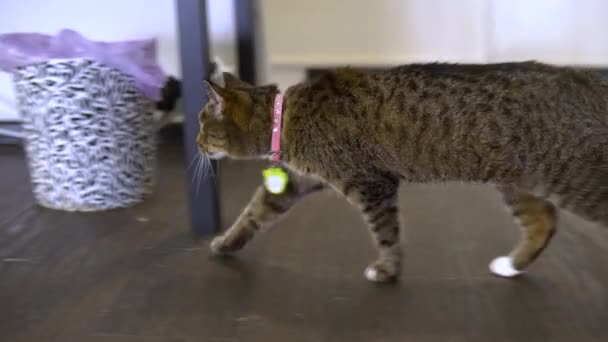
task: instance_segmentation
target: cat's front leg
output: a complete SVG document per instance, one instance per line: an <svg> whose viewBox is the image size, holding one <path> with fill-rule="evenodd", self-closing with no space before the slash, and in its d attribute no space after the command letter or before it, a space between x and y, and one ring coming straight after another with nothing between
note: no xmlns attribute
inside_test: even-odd
<svg viewBox="0 0 608 342"><path fill-rule="evenodd" d="M324 189L325 185L320 180L296 174L288 171L289 177L289 181L285 192L281 194L272 194L263 186L259 186L249 203L232 226L223 234L213 239L210 246L213 253L221 255L237 251L244 247L254 236L260 230L269 228L303 197L311 193Z"/></svg>
<svg viewBox="0 0 608 342"><path fill-rule="evenodd" d="M400 225L398 215L397 199L399 183L399 179L390 175L386 175L372 179L356 180L347 183L343 188L343 192L349 200L360 208L368 224L374 243L378 249L378 258L365 269L365 276L368 280L376 282L387 282L396 280L400 272L401 264L400 231Z"/></svg>

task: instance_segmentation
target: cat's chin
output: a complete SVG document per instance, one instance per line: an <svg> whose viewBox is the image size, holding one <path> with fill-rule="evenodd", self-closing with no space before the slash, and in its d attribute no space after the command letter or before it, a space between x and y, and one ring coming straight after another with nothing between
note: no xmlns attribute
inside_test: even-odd
<svg viewBox="0 0 608 342"><path fill-rule="evenodd" d="M227 156L227 154L223 152L215 152L211 153L208 153L208 155L209 159L214 160L218 160L225 159Z"/></svg>

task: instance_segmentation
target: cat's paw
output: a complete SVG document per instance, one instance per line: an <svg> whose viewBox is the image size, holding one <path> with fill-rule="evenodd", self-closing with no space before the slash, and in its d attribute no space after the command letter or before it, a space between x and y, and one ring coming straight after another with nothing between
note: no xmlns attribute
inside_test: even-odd
<svg viewBox="0 0 608 342"><path fill-rule="evenodd" d="M249 231L241 231L235 234L225 234L217 237L212 240L210 244L210 248L212 253L216 255L227 255L231 254L240 250L250 241L253 236L253 232Z"/></svg>
<svg viewBox="0 0 608 342"><path fill-rule="evenodd" d="M514 277L523 273L523 272L516 269L513 264L513 258L506 256L496 257L489 265L489 268L492 273L498 276L508 278Z"/></svg>
<svg viewBox="0 0 608 342"><path fill-rule="evenodd" d="M398 276L399 269L397 265L388 265L384 263L380 262L374 262L366 268L364 274L366 279L373 282L383 283L392 282L396 281Z"/></svg>
<svg viewBox="0 0 608 342"><path fill-rule="evenodd" d="M230 250L226 244L225 241L225 237L223 236L218 236L213 239L210 244L210 249L213 254L216 255L220 256L228 254Z"/></svg>

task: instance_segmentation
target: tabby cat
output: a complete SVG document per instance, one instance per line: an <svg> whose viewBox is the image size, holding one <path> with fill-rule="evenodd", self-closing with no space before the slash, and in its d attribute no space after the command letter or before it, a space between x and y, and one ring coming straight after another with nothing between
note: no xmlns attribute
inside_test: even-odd
<svg viewBox="0 0 608 342"><path fill-rule="evenodd" d="M563 208L591 221L608 225L608 83L594 72L533 62L517 62L479 65L437 63L405 65L382 71L364 72L346 68L339 68L316 79L294 85L284 92L281 163L290 176L285 193L275 195L260 187L233 226L210 243L212 251L221 255L241 249L257 232L272 225L304 196L330 187L341 193L364 214L379 255L365 270L366 279L379 282L395 280L399 275L401 259L397 196L400 183L457 181L491 183L500 191L523 233L520 241L510 254L493 260L489 268L495 275L509 277L517 275L543 251L556 230L558 208ZM200 151L213 157L250 158L268 158L273 120L273 101L280 90L275 86L252 86L225 72L223 87L208 81L208 102L200 114L201 129L197 141Z"/></svg>

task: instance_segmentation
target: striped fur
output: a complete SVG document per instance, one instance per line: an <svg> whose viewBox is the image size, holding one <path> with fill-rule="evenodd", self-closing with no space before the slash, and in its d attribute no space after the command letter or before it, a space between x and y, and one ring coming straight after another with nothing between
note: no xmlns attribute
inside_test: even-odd
<svg viewBox="0 0 608 342"><path fill-rule="evenodd" d="M284 166L298 175L291 186L298 190L282 196L271 196L260 189L234 226L214 242L214 251L234 251L243 245L258 227L268 226L297 201L315 178L341 192L363 212L380 253L370 272L379 281L394 279L399 273L399 229L396 194L399 183L456 181L493 183L499 188L523 231L522 239L511 254L515 268L522 269L533 261L547 245L557 226L556 208L563 208L589 220L608 226L608 83L592 72L531 62L483 65L417 64L400 66L384 71L366 73L346 68L338 69L313 80L292 86L286 92L282 137L284 146ZM272 100L279 90L273 86L253 87L226 74L225 88L210 84L210 102L201 114L201 130L198 142L202 152L222 152L233 158L263 158L269 150Z"/></svg>

